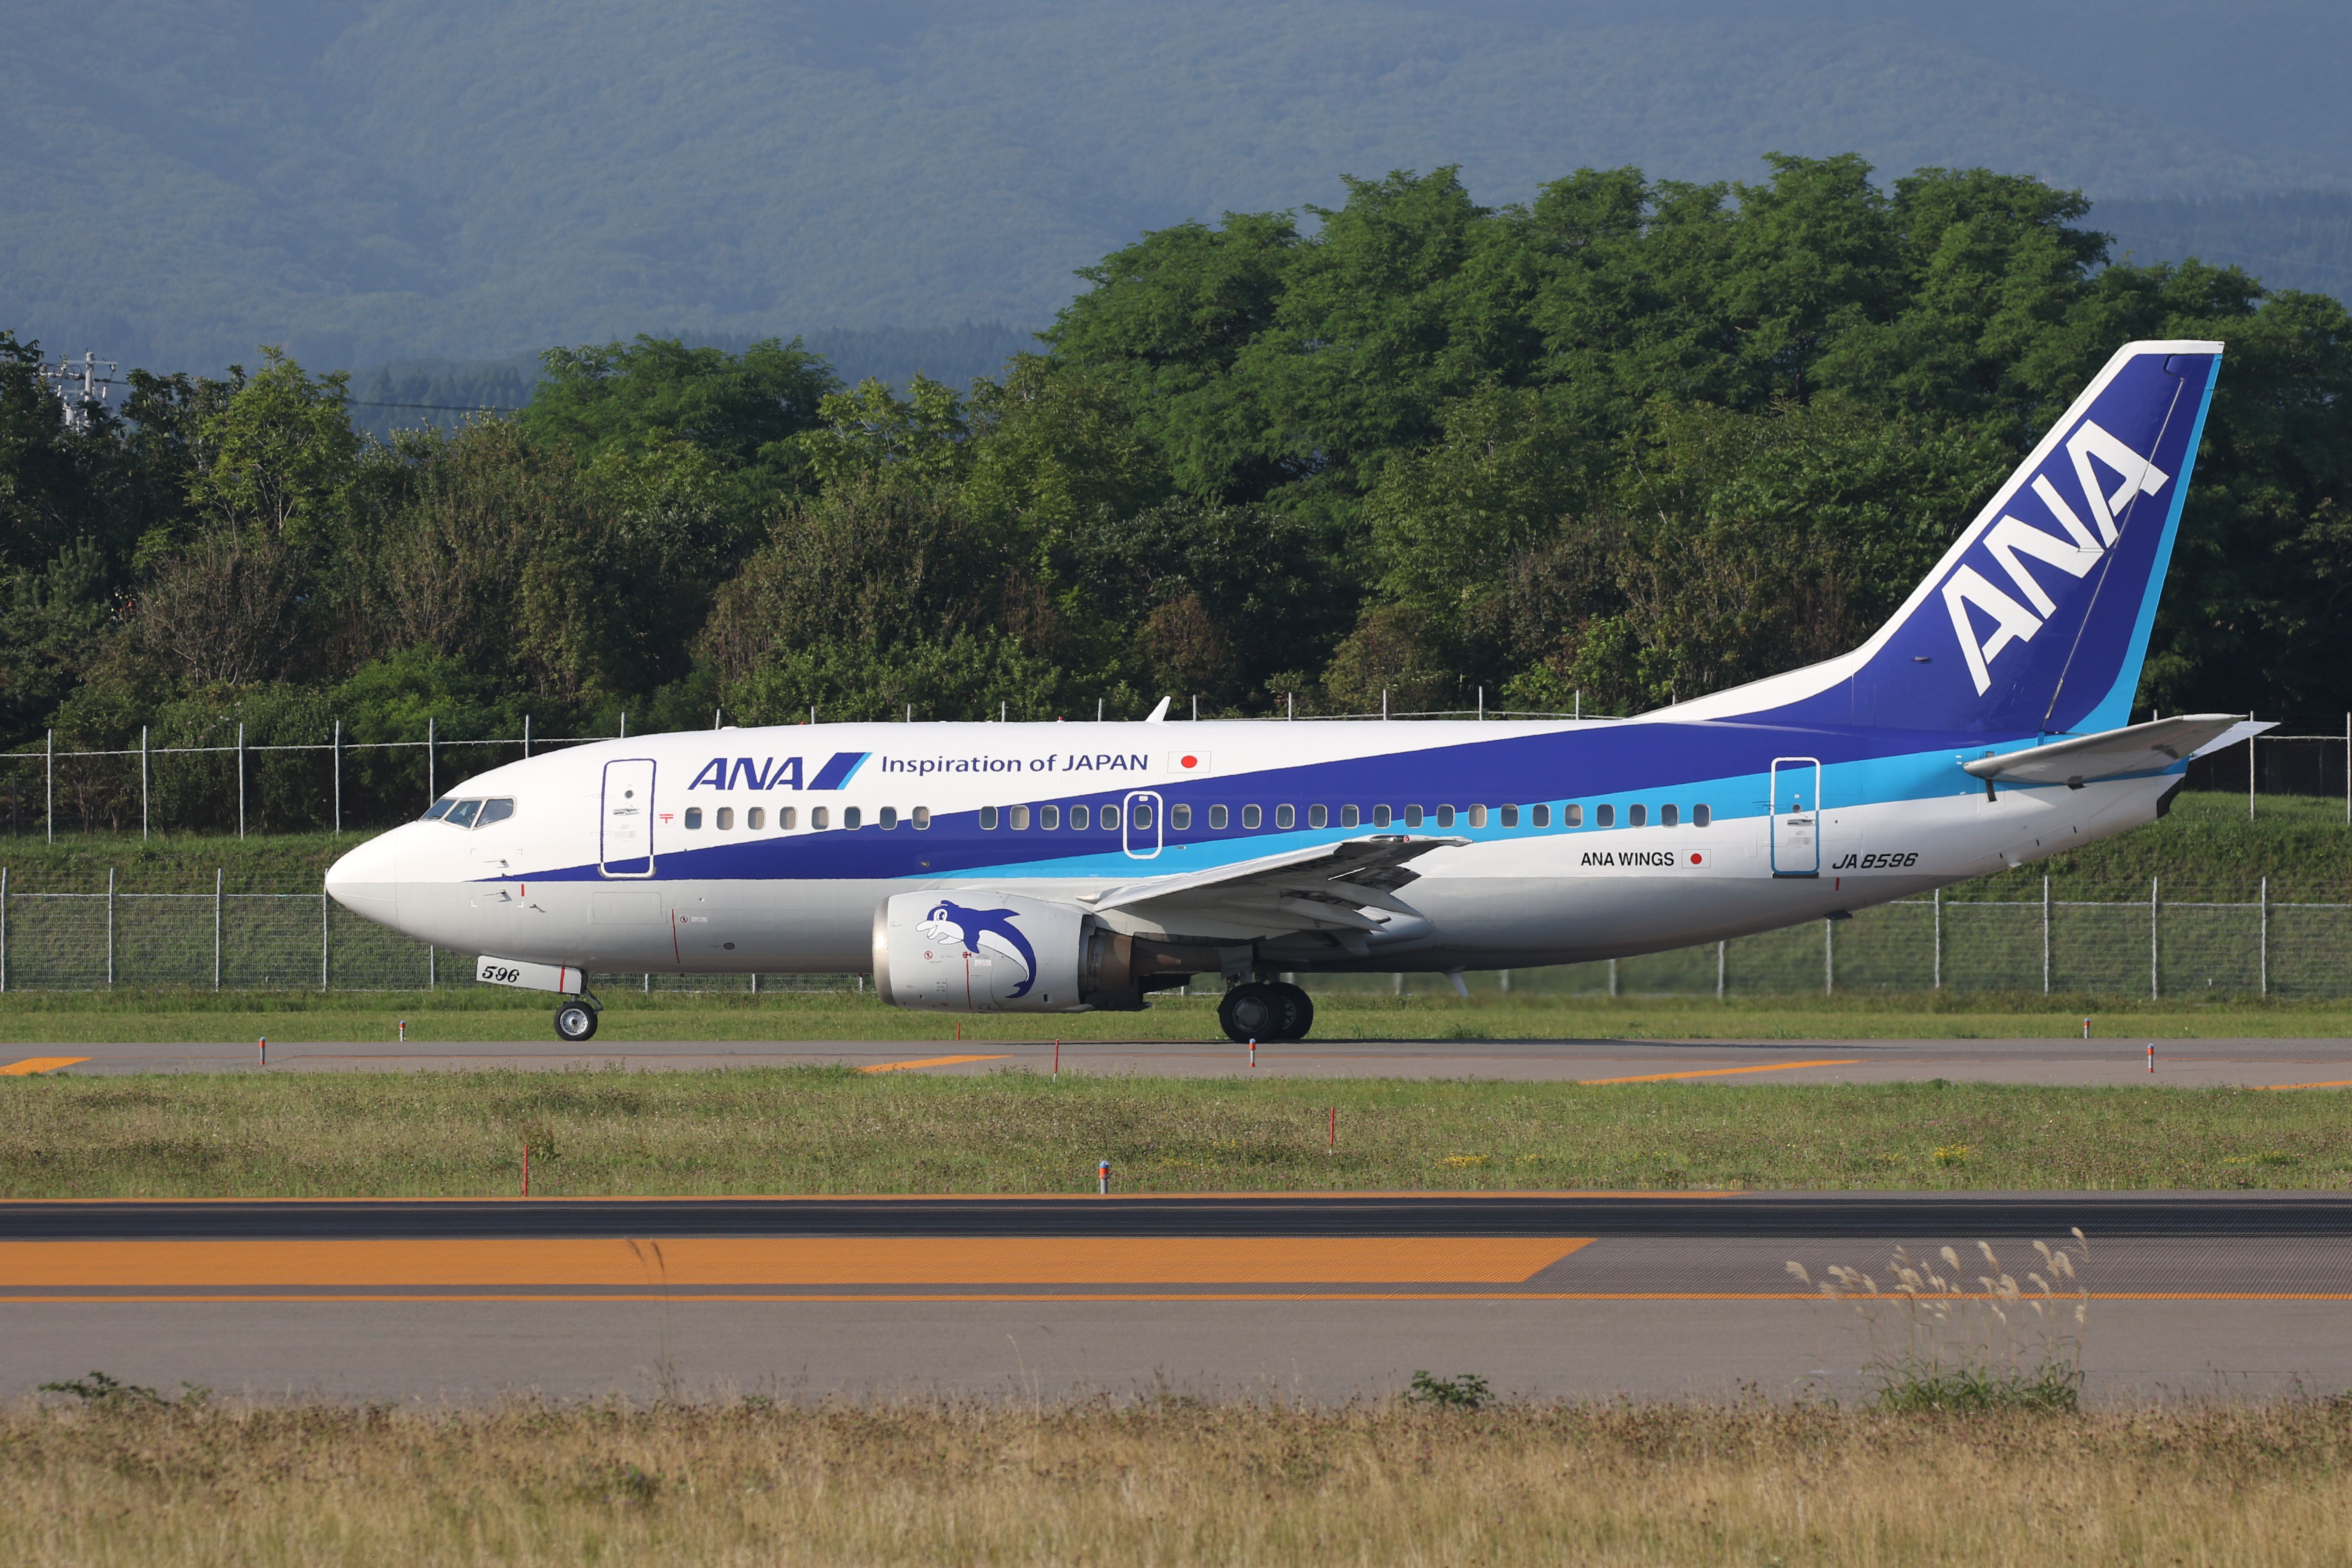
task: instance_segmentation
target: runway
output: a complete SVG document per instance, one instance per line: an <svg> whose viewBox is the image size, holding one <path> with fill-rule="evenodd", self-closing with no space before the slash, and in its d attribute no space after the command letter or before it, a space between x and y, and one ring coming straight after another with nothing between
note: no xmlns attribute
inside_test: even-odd
<svg viewBox="0 0 2352 1568"><path fill-rule="evenodd" d="M1742 1387L1848 1397L1865 1388L1865 1319L1815 1289L1833 1264L1862 1270L1888 1290L1895 1247L1950 1277L1949 1294L1981 1298L2006 1273L2028 1297L2051 1288L2037 1322L2070 1334L2076 1305L2094 1397L2336 1391L2352 1384L2352 1197L2331 1194L1155 1194L1064 1197L0 1203L0 1394L92 1369L165 1387L183 1380L244 1395L480 1400L509 1393L1045 1395L1156 1389L1339 1398L1397 1389L1416 1371L1472 1372L1526 1394L1726 1396ZM2035 1239L2068 1255L2074 1278L2056 1270Z"/></svg>
<svg viewBox="0 0 2352 1568"><path fill-rule="evenodd" d="M586 1048L556 1041L468 1044L270 1042L265 1069L255 1043L38 1044L0 1048L0 1070L102 1074L205 1071L677 1070L834 1064L859 1070L963 1076L1017 1070L1146 1076L1448 1079L1610 1083L1657 1081L1847 1084L1937 1079L2084 1087L2159 1086L2288 1089L2352 1087L2352 1039L2158 1039L2152 1072L2146 1037L2108 1038L1704 1041L1591 1039L1480 1041L1310 1041L1260 1046L1253 1068L1246 1048L1227 1042L880 1041L597 1042Z"/></svg>

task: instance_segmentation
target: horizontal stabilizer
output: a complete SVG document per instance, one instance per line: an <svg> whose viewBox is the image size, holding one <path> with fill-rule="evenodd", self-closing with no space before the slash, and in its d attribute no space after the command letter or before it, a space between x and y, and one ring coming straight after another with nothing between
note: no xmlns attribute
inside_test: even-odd
<svg viewBox="0 0 2352 1568"><path fill-rule="evenodd" d="M2226 743L2273 727L2271 723L2251 723L2232 714L2178 716L1962 763L1965 772L1981 779L2011 784L2079 784L2095 780L2161 772L2178 763Z"/></svg>

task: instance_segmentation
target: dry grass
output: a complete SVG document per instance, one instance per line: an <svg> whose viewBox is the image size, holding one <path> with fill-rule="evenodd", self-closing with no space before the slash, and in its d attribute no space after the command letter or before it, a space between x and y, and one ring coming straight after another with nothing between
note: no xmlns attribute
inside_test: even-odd
<svg viewBox="0 0 2352 1568"><path fill-rule="evenodd" d="M1811 1187L1903 1189L2342 1188L2352 1183L2338 1096L2226 1089L2103 1089L1929 1083L1821 1087L1668 1083L1598 1087L1470 1081L1177 1079L1001 1073L950 1079L809 1068L656 1073L205 1074L0 1079L0 1197L506 1195L518 1190L522 1141L532 1142L533 1190L542 1194L1092 1191L1096 1160L1110 1159L1123 1190ZM1339 1147L1327 1152L1328 1108L1338 1107Z"/></svg>
<svg viewBox="0 0 2352 1568"><path fill-rule="evenodd" d="M1797 1408L1657 1406L1431 1408L1401 1403L1319 1410L1164 1403L1034 1411L981 1405L794 1409L745 1403L700 1408L527 1407L450 1416L349 1409L29 1411L0 1417L0 1556L14 1563L382 1564L1123 1563L2190 1563L2227 1568L2352 1563L2352 1407L2337 1401L2076 1415L1918 1416Z"/></svg>

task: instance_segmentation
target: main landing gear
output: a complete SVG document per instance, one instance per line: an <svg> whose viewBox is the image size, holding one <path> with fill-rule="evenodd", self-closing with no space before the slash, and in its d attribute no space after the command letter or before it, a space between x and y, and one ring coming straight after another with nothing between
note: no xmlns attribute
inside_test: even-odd
<svg viewBox="0 0 2352 1568"><path fill-rule="evenodd" d="M1313 1002L1300 987L1286 983L1252 982L1228 989L1219 1005L1219 1020L1229 1038L1237 1043L1301 1040L1310 1031L1314 1016Z"/></svg>
<svg viewBox="0 0 2352 1568"><path fill-rule="evenodd" d="M592 1039L597 1031L600 1007L593 998L583 993L576 998L568 1000L557 1009L554 1017L555 1028L559 1037L567 1042L579 1043Z"/></svg>

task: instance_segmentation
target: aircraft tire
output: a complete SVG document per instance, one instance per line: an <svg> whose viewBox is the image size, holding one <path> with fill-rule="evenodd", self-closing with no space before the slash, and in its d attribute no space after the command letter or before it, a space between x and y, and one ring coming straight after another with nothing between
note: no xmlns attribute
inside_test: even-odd
<svg viewBox="0 0 2352 1568"><path fill-rule="evenodd" d="M1315 1009L1310 997L1301 987L1286 983L1276 983L1266 987L1280 999L1285 1010L1282 1031L1276 1037L1285 1040L1302 1040L1312 1029Z"/></svg>
<svg viewBox="0 0 2352 1568"><path fill-rule="evenodd" d="M582 1002L569 1002L557 1010L554 1016L555 1028L559 1037L568 1042L578 1043L593 1038L597 1032L598 1016L596 1010Z"/></svg>
<svg viewBox="0 0 2352 1568"><path fill-rule="evenodd" d="M1219 1022L1230 1039L1240 1045L1254 1039L1264 1042L1286 1038L1280 1032L1292 1010L1286 1005L1276 986L1253 982L1228 989L1219 1005Z"/></svg>

